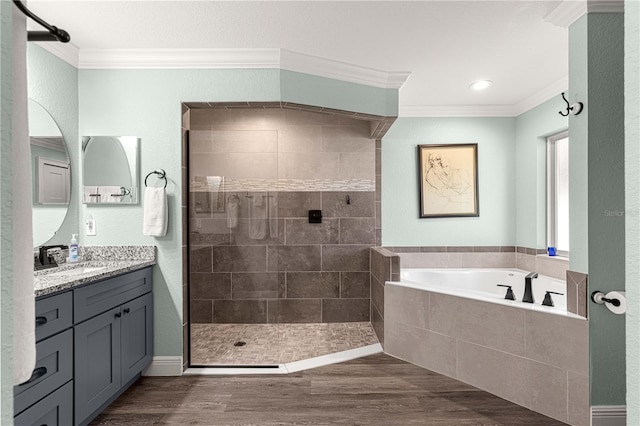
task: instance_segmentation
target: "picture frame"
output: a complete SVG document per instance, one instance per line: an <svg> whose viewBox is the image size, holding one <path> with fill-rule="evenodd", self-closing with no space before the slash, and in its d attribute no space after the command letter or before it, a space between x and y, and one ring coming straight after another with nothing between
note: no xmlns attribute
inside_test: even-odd
<svg viewBox="0 0 640 426"><path fill-rule="evenodd" d="M426 144L418 145L418 166L420 213L419 218L474 217L479 217L478 176L478 152L476 143L470 144Z"/></svg>

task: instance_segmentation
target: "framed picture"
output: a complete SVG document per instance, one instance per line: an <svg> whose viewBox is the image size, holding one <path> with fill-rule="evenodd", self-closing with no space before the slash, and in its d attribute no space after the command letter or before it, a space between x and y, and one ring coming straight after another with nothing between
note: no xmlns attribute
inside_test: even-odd
<svg viewBox="0 0 640 426"><path fill-rule="evenodd" d="M432 145L418 145L419 170L420 218L455 217L479 217L477 167L477 144L448 144Z"/></svg>

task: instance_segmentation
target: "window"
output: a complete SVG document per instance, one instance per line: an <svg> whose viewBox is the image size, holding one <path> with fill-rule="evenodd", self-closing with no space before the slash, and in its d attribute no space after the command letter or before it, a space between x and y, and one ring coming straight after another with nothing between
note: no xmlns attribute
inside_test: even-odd
<svg viewBox="0 0 640 426"><path fill-rule="evenodd" d="M569 136L567 131L547 137L547 238L548 246L556 247L557 254L568 256L569 252Z"/></svg>

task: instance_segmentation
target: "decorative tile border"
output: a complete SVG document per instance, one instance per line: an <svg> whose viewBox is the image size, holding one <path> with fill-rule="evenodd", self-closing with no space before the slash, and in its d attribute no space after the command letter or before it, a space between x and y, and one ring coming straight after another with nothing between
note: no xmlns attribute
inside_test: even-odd
<svg viewBox="0 0 640 426"><path fill-rule="evenodd" d="M258 179L254 180L248 179L223 179L220 184L214 184L207 182L206 177L202 176L194 182L190 182L190 192L228 192L249 191L258 192L262 191L283 192L311 192L318 191L333 192L356 191L360 192L375 191L375 181L362 179L333 180L329 179L289 179L267 180Z"/></svg>
<svg viewBox="0 0 640 426"><path fill-rule="evenodd" d="M384 247L387 249L395 253L477 253L500 252L516 252L516 246L399 246L397 247Z"/></svg>

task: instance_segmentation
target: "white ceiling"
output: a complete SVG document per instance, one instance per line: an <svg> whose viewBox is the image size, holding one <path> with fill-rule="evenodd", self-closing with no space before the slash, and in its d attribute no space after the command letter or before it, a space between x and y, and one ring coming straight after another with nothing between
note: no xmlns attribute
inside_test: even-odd
<svg viewBox="0 0 640 426"><path fill-rule="evenodd" d="M69 32L73 43L81 52L93 49L247 49L278 48L384 71L406 71L412 74L400 90L400 115L420 115L423 111L504 110L519 111L566 89L568 69L568 30L544 20L562 2L545 0L489 1L299 1L295 2L275 1L91 1L28 0L28 7L44 20ZM493 79L494 85L483 93L468 90L469 84L478 79Z"/></svg>

